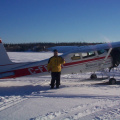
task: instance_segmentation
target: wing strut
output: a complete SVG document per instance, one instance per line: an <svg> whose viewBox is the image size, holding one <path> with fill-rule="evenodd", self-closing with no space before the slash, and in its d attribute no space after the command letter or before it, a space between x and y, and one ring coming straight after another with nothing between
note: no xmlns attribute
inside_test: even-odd
<svg viewBox="0 0 120 120"><path fill-rule="evenodd" d="M100 70L102 68L106 61L111 52L113 48L110 48L104 60L103 61L103 62L100 66Z"/></svg>

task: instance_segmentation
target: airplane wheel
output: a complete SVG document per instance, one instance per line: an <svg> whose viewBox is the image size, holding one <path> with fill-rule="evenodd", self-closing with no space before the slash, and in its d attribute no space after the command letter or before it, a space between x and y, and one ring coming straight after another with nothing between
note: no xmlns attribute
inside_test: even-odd
<svg viewBox="0 0 120 120"><path fill-rule="evenodd" d="M97 75L96 74L92 74L90 77L90 79L97 79Z"/></svg>
<svg viewBox="0 0 120 120"><path fill-rule="evenodd" d="M116 79L112 78L109 79L109 84L112 85L116 84Z"/></svg>

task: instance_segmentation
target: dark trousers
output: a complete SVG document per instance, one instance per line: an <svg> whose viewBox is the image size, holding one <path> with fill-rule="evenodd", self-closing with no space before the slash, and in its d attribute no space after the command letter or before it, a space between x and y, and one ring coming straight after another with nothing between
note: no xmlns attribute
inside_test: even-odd
<svg viewBox="0 0 120 120"><path fill-rule="evenodd" d="M52 77L51 82L51 87L53 88L56 80L56 87L59 87L60 83L60 78L61 72L52 72L51 75L51 79Z"/></svg>

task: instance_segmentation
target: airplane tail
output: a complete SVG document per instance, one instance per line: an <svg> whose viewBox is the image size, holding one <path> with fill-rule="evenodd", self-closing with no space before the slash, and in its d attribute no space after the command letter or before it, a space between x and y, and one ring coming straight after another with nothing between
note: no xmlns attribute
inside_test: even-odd
<svg viewBox="0 0 120 120"><path fill-rule="evenodd" d="M2 40L0 40L0 65L7 65L12 63L8 56L6 51L2 43Z"/></svg>

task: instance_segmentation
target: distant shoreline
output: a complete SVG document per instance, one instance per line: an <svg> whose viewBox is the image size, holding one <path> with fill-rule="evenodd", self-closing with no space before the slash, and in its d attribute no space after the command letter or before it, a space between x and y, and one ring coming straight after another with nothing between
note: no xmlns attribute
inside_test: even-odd
<svg viewBox="0 0 120 120"><path fill-rule="evenodd" d="M94 43L80 42L66 42L62 43L64 42L58 43L46 43L40 42L42 43L21 43L15 44L17 43L13 44L15 43L7 43L9 44L5 43L4 46L7 52L35 52L48 51L48 48L56 46L84 46L89 45L102 44L100 43Z"/></svg>

